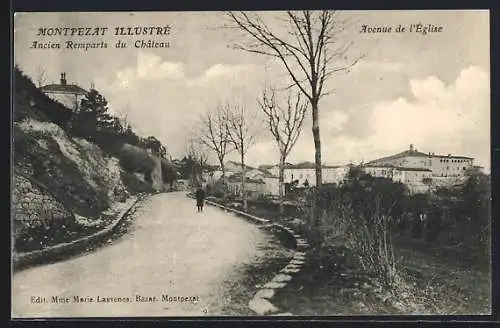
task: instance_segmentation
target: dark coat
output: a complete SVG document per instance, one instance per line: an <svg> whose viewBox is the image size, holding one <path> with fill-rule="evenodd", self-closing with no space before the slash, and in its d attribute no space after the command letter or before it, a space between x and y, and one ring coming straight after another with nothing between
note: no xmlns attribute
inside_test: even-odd
<svg viewBox="0 0 500 328"><path fill-rule="evenodd" d="M201 188L196 191L196 198L199 202L200 201L204 200L205 196L205 191Z"/></svg>

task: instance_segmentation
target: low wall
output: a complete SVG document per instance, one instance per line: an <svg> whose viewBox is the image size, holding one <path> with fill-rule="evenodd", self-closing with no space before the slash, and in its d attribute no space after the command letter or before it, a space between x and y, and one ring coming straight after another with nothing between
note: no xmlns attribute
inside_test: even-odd
<svg viewBox="0 0 500 328"><path fill-rule="evenodd" d="M54 246L39 250L23 253L13 253L13 265L14 271L22 267L39 262L44 259L53 258L72 252L80 251L92 244L103 240L113 233L118 224L123 220L140 199L139 197L132 197L126 201L124 208L119 211L116 215L116 219L109 225L105 228L98 232L89 236L83 237L72 242L59 244Z"/></svg>
<svg viewBox="0 0 500 328"><path fill-rule="evenodd" d="M290 228L280 224L272 223L267 219L262 218L231 208L219 204L209 200L205 200L206 204L217 207L225 211L232 212L239 216L247 219L256 223L263 224L267 228L277 228L286 233L295 240L295 251L289 263L278 272L268 283L264 284L249 302L249 308L257 314L263 316L267 315L276 316L292 316L293 314L288 312L284 312L277 308L272 302L276 290L285 287L288 282L292 280L294 275L300 272L301 268L305 261L307 250L309 246L306 240L299 235ZM188 197L193 197L190 193Z"/></svg>

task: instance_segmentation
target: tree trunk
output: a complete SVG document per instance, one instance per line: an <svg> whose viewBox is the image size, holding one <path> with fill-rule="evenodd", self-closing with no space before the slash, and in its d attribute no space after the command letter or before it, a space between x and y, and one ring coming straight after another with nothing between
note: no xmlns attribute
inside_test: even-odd
<svg viewBox="0 0 500 328"><path fill-rule="evenodd" d="M314 100L311 102L312 112L313 124L312 131L314 140L315 150L315 164L316 186L318 188L320 188L322 184L322 174L321 151L321 147L320 134L319 121L318 104L318 100Z"/></svg>
<svg viewBox="0 0 500 328"><path fill-rule="evenodd" d="M244 159L244 155L242 152L241 156L242 174L242 189L243 208L244 212L247 212L248 207L247 202L247 197L245 180L245 170Z"/></svg>
<svg viewBox="0 0 500 328"><path fill-rule="evenodd" d="M222 179L222 187L223 197L225 198L227 197L226 182L226 176L225 167L223 163L223 161L221 161Z"/></svg>
<svg viewBox="0 0 500 328"><path fill-rule="evenodd" d="M320 226L319 222L320 214L321 210L318 201L318 192L322 185L322 174L321 151L320 131L319 122L319 115L318 100L319 100L316 96L311 103L313 123L312 131L314 140L315 150L315 165L316 185L316 189L313 190L314 195L313 200L312 215L311 219L314 233L313 233L315 241L319 243L320 237Z"/></svg>
<svg viewBox="0 0 500 328"><path fill-rule="evenodd" d="M282 215L284 214L284 193L285 195L284 188L284 158L280 158L279 167L279 214Z"/></svg>

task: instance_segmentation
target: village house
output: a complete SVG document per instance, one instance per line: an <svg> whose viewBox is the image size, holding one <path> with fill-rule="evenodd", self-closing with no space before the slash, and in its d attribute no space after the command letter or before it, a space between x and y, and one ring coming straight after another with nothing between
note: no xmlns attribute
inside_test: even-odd
<svg viewBox="0 0 500 328"><path fill-rule="evenodd" d="M245 165L245 179L247 194L250 198L257 198L263 196L276 196L279 192L279 186L278 177L266 170ZM228 161L225 165L225 171L227 187L230 194L241 196L241 164L233 161ZM215 169L205 172L203 176L204 186L210 186L207 188L214 188L222 183L222 171L219 166Z"/></svg>
<svg viewBox="0 0 500 328"><path fill-rule="evenodd" d="M247 199L257 199L265 195L266 191L265 182L261 179L257 179L246 177L245 180L245 186L247 197ZM229 193L235 196L242 197L242 189L241 172L239 173L235 173L231 175L231 176L227 178L227 185Z"/></svg>
<svg viewBox="0 0 500 328"><path fill-rule="evenodd" d="M291 164L285 165L284 172L284 180L286 183L290 183L294 181L298 181L298 187L312 186L316 185L315 163L307 162L303 162L298 164ZM350 168L346 165L340 166L322 165L322 180L323 184L334 183L338 184L346 178Z"/></svg>
<svg viewBox="0 0 500 328"><path fill-rule="evenodd" d="M66 78L66 73L62 72L60 79L60 83L55 83L42 86L40 89L42 92L52 99L66 106L74 111L78 111L80 106L81 99L86 95L87 95L88 91L75 84L68 84Z"/></svg>

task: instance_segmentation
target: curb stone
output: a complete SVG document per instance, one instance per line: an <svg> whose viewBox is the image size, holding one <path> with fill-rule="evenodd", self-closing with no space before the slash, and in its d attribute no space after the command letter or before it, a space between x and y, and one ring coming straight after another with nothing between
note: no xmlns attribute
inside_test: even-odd
<svg viewBox="0 0 500 328"><path fill-rule="evenodd" d="M130 204L117 212L117 217L110 225L95 233L78 239L71 242L63 243L59 244L39 250L36 250L29 252L13 254L12 260L14 269L15 268L21 265L25 265L48 256L57 256L69 251L73 251L81 247L84 249L88 248L88 244L89 244L101 238L105 239L116 227L130 212L139 201L144 198L140 196L134 196L129 199Z"/></svg>
<svg viewBox="0 0 500 328"><path fill-rule="evenodd" d="M259 315L286 316L293 316L293 314L288 312L282 312L274 305L270 301L275 295L275 290L286 286L287 282L289 282L293 279L291 275L300 272L301 267L304 263L306 254L305 250L310 246L305 239L290 228L277 223L273 223L266 219L260 218L242 211L221 205L212 201L206 200L207 204L217 207L227 212L231 212L257 222L261 223L260 227L265 228L277 228L288 233L296 241L296 249L301 249L295 251L288 264L267 283L263 285L250 301L248 305L250 309ZM188 194L188 197L193 197Z"/></svg>

